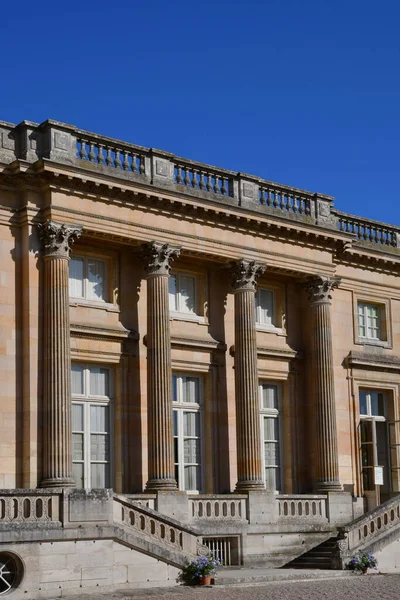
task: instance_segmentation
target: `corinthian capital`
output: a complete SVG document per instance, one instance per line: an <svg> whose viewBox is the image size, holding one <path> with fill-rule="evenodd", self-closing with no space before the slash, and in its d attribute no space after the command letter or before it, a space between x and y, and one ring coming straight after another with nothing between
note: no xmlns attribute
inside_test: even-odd
<svg viewBox="0 0 400 600"><path fill-rule="evenodd" d="M142 245L141 257L145 262L145 268L149 275L169 275L171 268L171 264L174 259L180 255L180 247L174 246L153 241L152 243Z"/></svg>
<svg viewBox="0 0 400 600"><path fill-rule="evenodd" d="M256 283L258 278L265 270L265 265L251 261L243 259L237 262L232 262L229 272L232 280L232 285L234 290L247 289L252 291L256 291Z"/></svg>
<svg viewBox="0 0 400 600"><path fill-rule="evenodd" d="M63 258L69 258L70 251L73 243L81 234L82 227L57 223L50 221L38 225L39 231L39 237L42 243L44 256L55 256Z"/></svg>
<svg viewBox="0 0 400 600"><path fill-rule="evenodd" d="M312 276L304 285L304 286L308 294L308 299L311 304L318 303L330 303L332 296L332 291L339 286L341 279L340 277L331 277L322 275L320 276Z"/></svg>

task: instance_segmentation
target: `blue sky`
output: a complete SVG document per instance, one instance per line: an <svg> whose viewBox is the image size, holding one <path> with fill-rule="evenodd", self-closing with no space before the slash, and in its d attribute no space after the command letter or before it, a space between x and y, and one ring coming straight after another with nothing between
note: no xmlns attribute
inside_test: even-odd
<svg viewBox="0 0 400 600"><path fill-rule="evenodd" d="M343 0L177 1L144 0L113 3L103 1L33 2L22 1L2 4L0 119L17 123L24 119L39 122L50 118L74 124L82 128L146 146L168 150L182 156L291 185L335 196L335 206L341 210L400 225L400 194L398 177L400 160L400 3L393 0Z"/></svg>

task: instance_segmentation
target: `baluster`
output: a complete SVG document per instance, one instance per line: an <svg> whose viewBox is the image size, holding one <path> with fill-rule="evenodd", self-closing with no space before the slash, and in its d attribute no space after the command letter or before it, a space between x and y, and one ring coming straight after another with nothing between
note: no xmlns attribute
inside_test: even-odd
<svg viewBox="0 0 400 600"><path fill-rule="evenodd" d="M260 188L259 197L259 201L261 205L264 205L265 203L266 198L265 195L265 189L261 187Z"/></svg>
<svg viewBox="0 0 400 600"><path fill-rule="evenodd" d="M90 162L94 162L96 157L94 150L94 143L92 142L90 142L90 152L89 150L88 158Z"/></svg>
<svg viewBox="0 0 400 600"><path fill-rule="evenodd" d="M185 172L184 183L187 187L188 186L190 185L189 168L187 167L185 167Z"/></svg>
<svg viewBox="0 0 400 600"><path fill-rule="evenodd" d="M295 214L301 211L298 210L298 200L297 196L293 195L292 198L292 209Z"/></svg>
<svg viewBox="0 0 400 600"><path fill-rule="evenodd" d="M390 245L391 243L391 237L389 231L385 229L384 231L385 237L385 243L386 245Z"/></svg>
<svg viewBox="0 0 400 600"><path fill-rule="evenodd" d="M176 182L177 184L181 184L183 182L181 166L178 165L177 170Z"/></svg>
<svg viewBox="0 0 400 600"><path fill-rule="evenodd" d="M192 187L196 189L198 187L197 172L195 169L192 169Z"/></svg>
<svg viewBox="0 0 400 600"><path fill-rule="evenodd" d="M201 190L204 190L206 187L204 177L204 172L202 171L200 171L200 179L199 186Z"/></svg>
<svg viewBox="0 0 400 600"><path fill-rule="evenodd" d="M220 193L219 177L216 175L215 174L214 183L214 192L216 193Z"/></svg>
<svg viewBox="0 0 400 600"><path fill-rule="evenodd" d="M268 189L267 192L267 205L269 208L272 204L272 194L270 189Z"/></svg>
<svg viewBox="0 0 400 600"><path fill-rule="evenodd" d="M276 208L278 207L278 193L276 189L275 189L273 193L274 193L273 207Z"/></svg>
<svg viewBox="0 0 400 600"><path fill-rule="evenodd" d="M115 151L115 157L114 164L117 169L121 168L120 151L120 150L116 148Z"/></svg>
<svg viewBox="0 0 400 600"><path fill-rule="evenodd" d="M133 173L137 173L138 171L137 159L137 155L134 153L132 153L132 171Z"/></svg>
<svg viewBox="0 0 400 600"><path fill-rule="evenodd" d="M112 153L111 147L108 147L107 150L106 162L107 166L112 166L113 162Z"/></svg>
<svg viewBox="0 0 400 600"><path fill-rule="evenodd" d="M83 139L80 140L81 145L81 149L80 150L79 155L82 160L86 160L87 158L86 145L86 141Z"/></svg>
<svg viewBox="0 0 400 600"><path fill-rule="evenodd" d="M126 149L123 153L124 158L123 161L123 165L122 165L124 170L129 170L130 168L129 159L129 155L127 150Z"/></svg>
<svg viewBox="0 0 400 600"><path fill-rule="evenodd" d="M139 171L142 176L145 172L145 163L144 158L141 154L139 157L140 166L139 167Z"/></svg>
<svg viewBox="0 0 400 600"><path fill-rule="evenodd" d="M210 173L207 173L207 182L206 187L209 192L213 190L212 179L212 177Z"/></svg>
<svg viewBox="0 0 400 600"><path fill-rule="evenodd" d="M103 164L104 160L103 151L103 145L99 144L98 145L98 149L97 160L98 164Z"/></svg>
<svg viewBox="0 0 400 600"><path fill-rule="evenodd" d="M223 176L222 179L222 184L221 191L222 195L226 195L228 191L227 185L227 181Z"/></svg>
<svg viewBox="0 0 400 600"><path fill-rule="evenodd" d="M279 207L282 211L285 207L284 206L285 196L283 192L281 190L280 194L280 198Z"/></svg>

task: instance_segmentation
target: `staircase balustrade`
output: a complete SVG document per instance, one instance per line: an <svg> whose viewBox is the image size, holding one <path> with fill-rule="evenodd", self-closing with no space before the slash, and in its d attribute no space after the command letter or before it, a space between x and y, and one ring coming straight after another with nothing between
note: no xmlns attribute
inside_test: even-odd
<svg viewBox="0 0 400 600"><path fill-rule="evenodd" d="M34 490L1 490L0 495L0 525L4 524L29 523L51 523L60 524L60 504L63 493L47 493L42 490L38 491Z"/></svg>

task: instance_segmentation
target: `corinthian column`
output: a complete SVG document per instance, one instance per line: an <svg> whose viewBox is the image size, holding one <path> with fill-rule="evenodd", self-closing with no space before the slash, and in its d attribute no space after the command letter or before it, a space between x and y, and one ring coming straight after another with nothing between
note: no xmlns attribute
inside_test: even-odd
<svg viewBox="0 0 400 600"><path fill-rule="evenodd" d="M308 292L311 313L312 347L312 375L316 420L316 445L317 465L315 491L323 493L330 491L342 491L342 487L339 481L338 449L335 403L333 362L332 334L330 308L331 304L332 290L338 287L340 281L339 277L316 276L311 278L305 285Z"/></svg>
<svg viewBox="0 0 400 600"><path fill-rule="evenodd" d="M70 381L71 375L68 268L70 250L73 242L80 234L80 228L48 221L39 226L39 235L42 242L44 261L43 313L44 323L43 412L43 479L40 487L74 487L75 483L72 477L71 424L71 398Z"/></svg>
<svg viewBox="0 0 400 600"><path fill-rule="evenodd" d="M235 389L236 411L237 455L238 481L236 487L237 492L264 489L262 469L259 405L256 333L255 318L255 294L257 277L264 272L265 267L252 261L242 260L233 264L230 270L235 298Z"/></svg>
<svg viewBox="0 0 400 600"><path fill-rule="evenodd" d="M146 488L151 491L170 490L177 490L174 468L172 388L171 349L168 283L172 260L179 255L181 249L165 244L154 242L143 246L142 258L145 259L147 274L147 368L148 410L148 434L149 478Z"/></svg>

